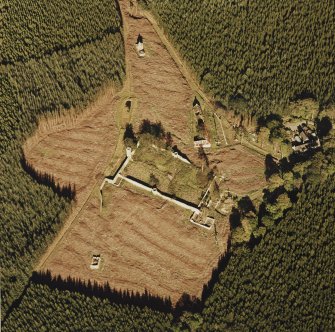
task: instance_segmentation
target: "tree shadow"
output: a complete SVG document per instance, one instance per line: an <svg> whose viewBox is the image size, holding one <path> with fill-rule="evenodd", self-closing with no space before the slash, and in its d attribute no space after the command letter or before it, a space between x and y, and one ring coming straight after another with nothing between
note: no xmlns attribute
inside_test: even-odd
<svg viewBox="0 0 335 332"><path fill-rule="evenodd" d="M143 37L140 33L137 38L137 40L136 44L141 43L143 43Z"/></svg>
<svg viewBox="0 0 335 332"><path fill-rule="evenodd" d="M208 298L212 293L215 285L219 280L219 278L220 274L224 271L227 266L232 255L232 253L230 249L231 247L231 240L229 237L226 253L221 256L218 261L217 267L216 267L212 270L212 274L210 280L205 284L204 284L201 297L201 311L203 308L205 303Z"/></svg>
<svg viewBox="0 0 335 332"><path fill-rule="evenodd" d="M142 134L149 134L157 138L164 138L165 136L165 131L163 126L161 122L160 121L154 122L152 122L148 119L143 119L141 124L140 125L140 129L139 133Z"/></svg>
<svg viewBox="0 0 335 332"><path fill-rule="evenodd" d="M275 174L279 173L279 169L278 165L275 160L272 156L271 154L267 154L265 158L265 176L267 180L274 174Z"/></svg>
<svg viewBox="0 0 335 332"><path fill-rule="evenodd" d="M72 200L76 198L76 194L75 185L67 184L69 185L62 186L55 182L54 176L53 176L45 172L41 172L36 170L26 159L25 155L23 154L20 160L20 163L25 172L27 172L37 183L50 187L54 192L60 196L62 196Z"/></svg>
<svg viewBox="0 0 335 332"><path fill-rule="evenodd" d="M95 281L88 280L87 282L78 278L73 278L69 276L67 278L63 278L59 275L53 276L49 270L45 271L33 272L31 279L33 283L46 285L52 289L63 290L67 290L73 292L77 292L89 297L97 297L107 299L112 303L126 305L133 305L142 308L147 307L161 312L172 313L173 309L170 297L162 297L150 294L146 289L144 293L135 292L127 290L119 290L110 287L109 283L99 284Z"/></svg>
<svg viewBox="0 0 335 332"><path fill-rule="evenodd" d="M185 292L184 292L180 298L177 302L173 311L173 315L175 320L179 320L178 319L185 311L193 313L197 313L201 312L203 305L202 301L197 297L196 296L192 296Z"/></svg>
<svg viewBox="0 0 335 332"><path fill-rule="evenodd" d="M191 161L186 154L181 151L177 146L178 145L174 145L172 148L173 153L174 152L177 152L178 154L179 155L190 162L191 164Z"/></svg>
<svg viewBox="0 0 335 332"><path fill-rule="evenodd" d="M243 196L238 202L238 207L239 209L244 215L250 212L252 212L256 214L256 209L252 201L249 196L245 195L247 196Z"/></svg>
<svg viewBox="0 0 335 332"><path fill-rule="evenodd" d="M317 119L316 124L317 129L317 133L320 138L323 138L327 136L332 128L332 124L331 119L327 116L326 116L321 119L322 120Z"/></svg>
<svg viewBox="0 0 335 332"><path fill-rule="evenodd" d="M237 208L233 207L231 213L229 217L229 222L232 229L235 229L241 225L241 214L239 210Z"/></svg>
<svg viewBox="0 0 335 332"><path fill-rule="evenodd" d="M297 93L292 99L291 97L291 101L295 101L307 99L312 99L316 101L318 99L314 93L310 91L306 90L304 90L299 93Z"/></svg>
<svg viewBox="0 0 335 332"><path fill-rule="evenodd" d="M283 124L283 120L281 116L278 114L271 113L271 114L264 116L259 117L257 120L257 131L258 131L263 127L268 127L270 123L278 123L276 124L281 125Z"/></svg>
<svg viewBox="0 0 335 332"><path fill-rule="evenodd" d="M192 105L193 107L198 106L200 106L200 103L198 99L196 98L198 97L195 97Z"/></svg>

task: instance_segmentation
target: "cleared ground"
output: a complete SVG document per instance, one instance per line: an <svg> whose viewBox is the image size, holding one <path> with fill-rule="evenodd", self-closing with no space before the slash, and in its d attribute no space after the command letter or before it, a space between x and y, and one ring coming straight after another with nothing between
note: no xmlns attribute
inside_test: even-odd
<svg viewBox="0 0 335 332"><path fill-rule="evenodd" d="M28 161L38 170L51 173L60 184L75 184L78 195L76 214L72 213L66 225L38 267L49 270L53 273L101 282L108 281L111 287L140 291L147 290L153 294L171 297L175 303L184 292L199 296L204 283L208 281L220 255L225 252L229 233L229 223L224 220L217 224L216 232L207 232L189 223L189 212L128 186L119 188L108 186L103 190L104 208L99 212L99 188L108 160L114 159L110 168L116 167L125 155L118 144L117 155L113 155L117 145L119 127L123 128L126 122L132 122L136 130L142 120L147 118L151 121L161 121L165 129L174 135L175 144L202 168L201 163L193 146L192 128L193 122L192 105L194 94L153 28L145 18L136 19L124 14L125 26L127 73L128 77L123 90L115 100L111 92L101 96L95 104L73 123L65 123L50 131L41 129L36 136L27 143L25 149ZM229 189L238 192L249 191L262 186L261 170L264 163L257 157L242 148L234 147L235 151L225 148L209 154L210 166L216 165L220 173L229 175ZM196 182L200 176L193 172L191 181L187 179L186 170L174 173L172 159L165 164L153 165L156 169L163 166L162 173L170 182L168 175L179 179L175 183L185 183L185 187L173 189L193 195L192 186L196 188L195 201L205 186L198 186ZM140 59L135 50L135 43L139 32L143 37L146 56ZM102 268L96 271L89 268L93 254L102 254ZM133 103L129 113L123 105L129 98ZM121 7L124 12L125 2L121 1ZM184 199L194 200L188 196Z"/></svg>
<svg viewBox="0 0 335 332"><path fill-rule="evenodd" d="M266 186L266 182L264 174L264 157L256 153L252 152L247 148L239 144L227 147L208 153L208 157L211 167L217 167L218 174L223 175L225 178L224 186L231 191L240 195L250 194Z"/></svg>
<svg viewBox="0 0 335 332"><path fill-rule="evenodd" d="M92 186L95 182L97 178L101 177L106 166L110 158L116 147L118 132L115 116L115 102L113 98L113 89L110 89L101 95L89 108L85 110L73 120L70 116L64 116L59 119L51 119L47 121L42 121L35 135L25 143L24 149L27 160L39 171L48 173L53 175L57 183L64 185L70 184L75 185L78 203L81 204L87 192L92 190Z"/></svg>
<svg viewBox="0 0 335 332"><path fill-rule="evenodd" d="M191 132L192 125L191 120L192 105L195 96L181 72L152 26L146 18L132 18L126 14L125 16L127 21L128 31L126 38L126 50L129 61L129 66L131 81L131 96L136 99L136 107L133 111L133 116L132 120L136 130L143 119L148 119L151 121L161 121L166 131L170 131L174 135L175 144L191 144L193 139ZM140 33L143 39L146 56L142 58L137 55L135 44ZM120 1L121 9L126 12L126 5L125 1Z"/></svg>
<svg viewBox="0 0 335 332"><path fill-rule="evenodd" d="M170 296L173 302L177 301L183 292L200 296L203 284L209 280L212 270L216 266L220 253L220 249L215 243L213 233L209 233L191 225L187 220L189 212L155 198L146 195L129 188L118 188L107 184L104 190L104 207L100 215L98 198L91 200L65 238L49 258L46 267L56 274L94 280L101 282L108 281L112 287L143 292L146 288L150 293L165 296ZM91 256L96 253L101 254L103 262L101 270L97 271L90 270ZM221 234L225 244L229 231L226 224Z"/></svg>

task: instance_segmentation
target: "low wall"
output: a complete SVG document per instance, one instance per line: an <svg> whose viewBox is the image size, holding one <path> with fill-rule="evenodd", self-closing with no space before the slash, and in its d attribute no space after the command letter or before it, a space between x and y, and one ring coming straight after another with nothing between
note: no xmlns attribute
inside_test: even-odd
<svg viewBox="0 0 335 332"><path fill-rule="evenodd" d="M197 208L190 204L185 203L180 200L172 198L169 196L162 193L155 188L136 180L136 179L123 176L124 175L119 175L122 179L126 181L139 188L152 193L154 195L168 201L173 203L181 207L189 210L195 213L200 214L200 209Z"/></svg>
<svg viewBox="0 0 335 332"><path fill-rule="evenodd" d="M178 152L174 151L176 152L172 152L172 155L173 157L178 159L185 163L190 164L191 164L189 160L185 158L178 154Z"/></svg>
<svg viewBox="0 0 335 332"><path fill-rule="evenodd" d="M201 211L200 208L201 202L198 207L197 207L192 204L182 200L183 199L174 198L167 194L159 191L157 188L154 188L147 184L135 178L123 176L121 173L125 168L128 164L132 157L134 153L131 148L127 148L126 153L126 157L118 169L115 175L111 178L106 177L100 187L100 191L101 207L102 209L102 191L104 186L106 182L114 185L118 186L117 181L121 179L141 189L151 193L155 196L159 197L165 200L183 208L192 211L192 215L190 219L191 223L192 223L208 230L212 228L196 222L192 219L196 215L200 215ZM190 162L182 157L177 153L177 155L174 154L174 157L181 159L185 162L189 163ZM206 192L207 194L209 187Z"/></svg>

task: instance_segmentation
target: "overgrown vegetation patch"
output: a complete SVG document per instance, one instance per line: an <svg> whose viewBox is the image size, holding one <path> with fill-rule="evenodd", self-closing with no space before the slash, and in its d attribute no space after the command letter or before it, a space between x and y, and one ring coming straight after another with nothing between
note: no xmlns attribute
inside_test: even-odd
<svg viewBox="0 0 335 332"><path fill-rule="evenodd" d="M208 176L209 169L203 170L193 165L184 163L173 157L172 150L168 150L161 148L154 144L150 144L144 137L140 139L140 144L133 157L134 162L129 164L125 171L127 175L133 176L149 184L158 188L162 191L194 203L199 203L209 181Z"/></svg>

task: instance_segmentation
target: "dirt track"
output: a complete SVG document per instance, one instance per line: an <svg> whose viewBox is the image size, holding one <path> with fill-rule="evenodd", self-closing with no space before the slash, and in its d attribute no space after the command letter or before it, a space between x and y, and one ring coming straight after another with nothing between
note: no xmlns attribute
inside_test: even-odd
<svg viewBox="0 0 335 332"><path fill-rule="evenodd" d="M118 139L118 131L116 113L117 104L110 91L90 107L75 124L65 128L52 130L48 134L42 130L26 144L25 152L28 160L38 170L51 173L60 184L76 184L78 202L76 208L55 241L42 259L38 267L65 276L79 277L86 280L109 281L111 287L142 291L146 289L154 294L171 297L175 303L183 292L199 296L204 283L208 281L220 255L225 251L229 229L228 222L219 226L219 240L215 240L213 233L207 233L190 224L184 210L131 190L119 188L110 191L104 199L106 205L101 213L99 212L98 187L102 181L104 171L116 147ZM167 131L171 131L177 144L193 146L189 128L189 114L192 110L194 94L158 36L147 19L134 19L124 14L125 21L127 68L128 79L123 90L119 95L121 102L125 96L131 96L136 101L130 115L135 126L147 117L152 121L161 121ZM88 268L93 253L100 253L103 257L103 270L94 272ZM140 60L135 50L135 44L138 33L143 35L147 56ZM124 11L124 1L120 4Z"/></svg>
<svg viewBox="0 0 335 332"><path fill-rule="evenodd" d="M133 113L133 121L136 129L143 119L148 119L151 121L161 121L166 131L170 131L174 137L176 144L182 143L187 144L192 143L193 138L190 134L190 115L192 111L192 105L195 95L181 72L152 26L146 18L141 18L135 19L125 14L128 27L128 34L126 37L126 45L130 68L131 78L131 91L137 101L137 106ZM144 47L146 54L145 58L140 58L136 51L135 44L139 33L143 37ZM121 8L125 13L126 9L126 5L125 1L120 1Z"/></svg>

